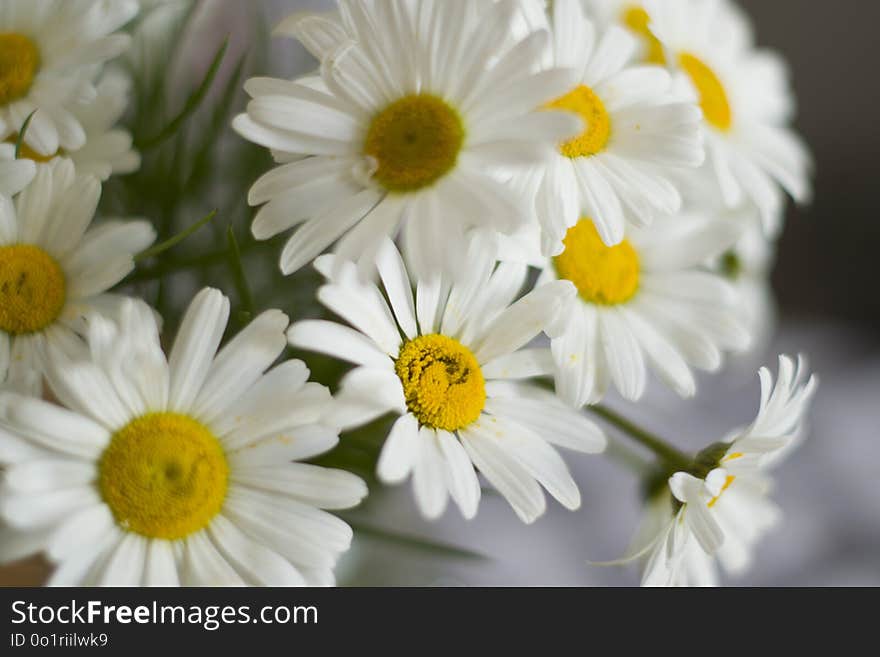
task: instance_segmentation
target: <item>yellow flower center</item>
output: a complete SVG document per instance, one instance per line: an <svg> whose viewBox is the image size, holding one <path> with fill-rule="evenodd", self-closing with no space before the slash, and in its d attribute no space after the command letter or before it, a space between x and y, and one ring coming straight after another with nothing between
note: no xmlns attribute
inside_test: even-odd
<svg viewBox="0 0 880 657"><path fill-rule="evenodd" d="M650 29L649 25L651 21L649 14L642 7L630 6L623 11L622 22L634 33L642 40L645 46L645 62L654 64L663 65L667 62L663 46Z"/></svg>
<svg viewBox="0 0 880 657"><path fill-rule="evenodd" d="M723 85L713 70L696 56L686 53L679 55L679 63L682 69L688 74L698 93L700 100L700 105L706 120L710 125L723 132L729 131L732 126L733 116L727 93Z"/></svg>
<svg viewBox="0 0 880 657"><path fill-rule="evenodd" d="M566 110L579 114L584 121L586 126L582 134L561 144L559 148L560 153L569 158L590 157L603 151L607 145L611 135L611 122L610 117L602 101L591 88L584 85L579 85L565 95L545 105L545 109L555 109Z"/></svg>
<svg viewBox="0 0 880 657"><path fill-rule="evenodd" d="M442 335L434 334L419 337L405 343L401 348L395 366L396 372L401 381L408 409L419 421L421 425L448 431L454 431L464 428L479 418L486 401L485 382L478 362L472 352L456 340Z"/></svg>
<svg viewBox="0 0 880 657"><path fill-rule="evenodd" d="M722 488L718 495L712 498L707 504L708 508L712 508L715 506L722 495L732 484L736 478L735 476L728 475L726 479L725 483Z"/></svg>
<svg viewBox="0 0 880 657"><path fill-rule="evenodd" d="M188 416L171 413L153 413L137 418L115 433L99 462L99 490L119 525L126 530L151 538L173 540L183 538L206 527L221 509L227 494L229 469L225 454L219 442L209 429Z"/></svg>
<svg viewBox="0 0 880 657"><path fill-rule="evenodd" d="M5 105L26 95L30 89L40 65L40 53L35 43L28 37L18 33L0 33L0 105Z"/></svg>
<svg viewBox="0 0 880 657"><path fill-rule="evenodd" d="M60 149L53 154L49 155L43 155L34 150L25 143L23 141L19 155L21 157L19 158L32 160L41 163L46 163L50 161L55 157L64 154L62 149ZM4 141L15 146L18 142L19 137L18 133L14 133Z"/></svg>
<svg viewBox="0 0 880 657"><path fill-rule="evenodd" d="M64 308L66 297L66 279L58 262L42 249L32 245L0 246L0 330L13 335L20 335L39 332L55 322Z"/></svg>
<svg viewBox="0 0 880 657"><path fill-rule="evenodd" d="M635 248L626 240L616 246L608 247L602 241L591 219L582 218L579 222L569 229L564 240L564 252L554 258L554 265L560 278L571 281L576 287L582 299L590 303L609 306L622 304L630 300L638 290L640 273L640 261Z"/></svg>
<svg viewBox="0 0 880 657"><path fill-rule="evenodd" d="M465 132L461 118L455 110L439 97L426 94L405 96L391 104L374 117L368 131L363 152L376 161L375 179L390 192L411 192L431 185L451 171L455 166L464 142Z"/></svg>

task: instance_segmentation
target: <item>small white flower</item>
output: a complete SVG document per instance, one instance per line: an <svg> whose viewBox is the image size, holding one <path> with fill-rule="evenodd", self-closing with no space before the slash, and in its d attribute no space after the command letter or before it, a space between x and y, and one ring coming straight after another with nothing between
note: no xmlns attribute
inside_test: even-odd
<svg viewBox="0 0 880 657"><path fill-rule="evenodd" d="M748 347L750 338L742 320L735 314L737 300L734 288L719 275L708 270L704 263L726 251L736 240L740 229L735 223L709 220L691 221L684 216L658 219L650 228L630 228L623 242L611 248L604 244L593 221L584 218L567 231L563 252L554 258L529 257L529 262L543 269L539 283L551 280L569 280L577 287L578 295L567 298L558 320L548 329L557 370L557 390L561 397L576 407L601 400L611 382L630 401L642 398L649 369L682 396L692 396L697 388L691 367L714 372L722 366L724 351L741 351ZM512 240L506 243L504 258L522 259L530 250ZM532 255L538 251L534 234L529 242Z"/></svg>
<svg viewBox="0 0 880 657"><path fill-rule="evenodd" d="M560 141L582 130L581 120L567 112L536 111L540 105L570 88L574 72L557 69L535 72L548 38L546 31L536 32L510 47L512 26L519 13L518 0L451 2L440 0L422 2L339 0L339 15L297 14L282 22L276 32L297 38L322 62L321 77L292 81L263 78L250 79L244 87L253 99L232 125L244 138L272 149L281 165L260 179L251 189L249 203L263 206L251 227L257 239L267 239L302 223L285 247L280 265L286 274L301 268L337 240L340 256L353 260L377 249L382 237L402 233L408 263L418 275L440 268L457 272L463 236L473 225L509 234L529 219L529 204L499 180L509 168L539 162Z"/></svg>
<svg viewBox="0 0 880 657"><path fill-rule="evenodd" d="M672 78L660 67L631 65L638 42L616 25L602 32L585 16L579 0L554 1L550 25L552 40L544 63L577 70L577 83L561 97L544 99L544 107L573 111L584 119L585 127L580 135L561 144L553 155L523 175L523 186L536 189L536 211L543 230L542 247L546 255L559 255L566 232L582 216L592 217L603 241L610 246L622 242L627 225L646 226L656 217L680 211L682 199L670 176L678 170L700 166L704 158L700 135L700 111L693 102L679 102L673 94Z"/></svg>
<svg viewBox="0 0 880 657"><path fill-rule="evenodd" d="M154 242L155 232L150 222L110 220L91 226L101 193L100 183L92 176L77 174L70 160L60 158L39 167L33 182L12 201L0 196L0 382L5 378L12 384L35 393L39 392L39 376L45 365L46 348L50 345L74 347L79 343L75 335L83 330L82 317L93 312L112 314L123 297L107 293L134 269L133 257Z"/></svg>
<svg viewBox="0 0 880 657"><path fill-rule="evenodd" d="M70 110L80 123L86 135L85 145L74 151L60 150L52 156L42 156L24 143L19 157L43 163L65 156L75 163L78 173L91 174L105 182L112 174L124 174L136 171L140 165L140 155L132 146L132 136L127 130L117 127L117 123L128 107L131 83L130 79L118 70L107 70L96 85L96 96L88 102L72 104ZM15 152L15 143L0 143L0 160L13 160Z"/></svg>
<svg viewBox="0 0 880 657"><path fill-rule="evenodd" d="M564 462L552 444L590 454L603 450L606 438L596 426L566 406L552 394L521 381L553 372L547 349L523 349L574 291L568 283L550 283L513 302L525 281L526 267L502 263L496 270L492 247L483 235L471 235L461 279L455 285L436 277L411 281L398 251L387 238L380 249L377 264L382 287L360 281L354 264L329 255L318 259L315 266L331 281L318 292L321 302L355 328L326 321L305 321L292 325L288 337L294 346L328 354L357 365L343 380L330 418L343 429L358 426L390 412L399 415L383 447L378 465L378 476L386 483L400 483L412 475L415 497L421 512L430 519L442 515L450 495L467 519L476 515L481 494L475 468L506 498L523 522L532 522L546 510L541 485L566 508L578 508L581 496Z"/></svg>
<svg viewBox="0 0 880 657"><path fill-rule="evenodd" d="M679 77L691 96L698 100L703 111L708 167L714 175L716 188L726 204L732 208L748 201L760 209L766 232L774 236L781 228L779 221L784 203L784 189L798 202L807 202L811 196L810 175L812 164L807 148L790 127L794 112L794 98L789 86L787 66L776 54L756 48L749 20L736 6L726 0L643 0L650 19L649 32L663 44L665 62Z"/></svg>
<svg viewBox="0 0 880 657"><path fill-rule="evenodd" d="M350 526L323 510L354 507L368 492L362 480L346 472L293 462L308 459L329 450L338 442L338 432L319 423L332 399L327 388L307 381L310 372L301 361L291 360L269 369L285 349L287 318L280 310L263 313L218 352L229 314L229 300L216 290L205 289L192 302L167 360L161 349L152 310L130 299L121 309L119 325L98 316L89 320L89 355L72 359L55 353L48 375L53 391L66 408L9 393L0 396L0 462L6 464L0 513L14 533L5 533L0 553L4 561L22 556L25 548L42 550L57 567L49 582L54 585L281 585L332 584L334 564L353 538Z"/></svg>
<svg viewBox="0 0 880 657"><path fill-rule="evenodd" d="M643 572L643 584L671 586L682 585L709 586L717 584L718 578L715 559L730 573L742 573L751 563L755 543L778 521L779 511L768 497L771 482L767 471L787 453L803 436L803 427L809 404L818 384L817 377L809 375L803 357L796 362L787 356L780 356L778 380L775 387L770 373L765 367L759 372L762 388L760 408L756 419L747 429L734 432L734 437L710 448L695 461L706 473L676 472L668 481L674 500L662 494L649 512L657 518L666 517L665 525L652 548Z"/></svg>
<svg viewBox="0 0 880 657"><path fill-rule="evenodd" d="M69 153L82 148L86 142L86 131L75 108L95 101L97 91L93 83L96 68L125 51L130 41L129 35L116 32L138 12L137 0L1 0L0 5L0 141L10 139L14 142L26 119L36 110L25 136L26 145L41 157L53 157L61 150Z"/></svg>

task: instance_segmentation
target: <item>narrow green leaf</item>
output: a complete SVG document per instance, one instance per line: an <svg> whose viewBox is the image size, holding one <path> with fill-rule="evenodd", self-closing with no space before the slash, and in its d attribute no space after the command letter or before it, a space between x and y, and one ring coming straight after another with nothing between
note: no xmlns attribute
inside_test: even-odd
<svg viewBox="0 0 880 657"><path fill-rule="evenodd" d="M213 84L229 46L229 38L227 37L216 53L202 81L196 89L189 97L180 113L153 137L136 140L136 146L141 150L146 150L156 147L175 134L199 107Z"/></svg>
<svg viewBox="0 0 880 657"><path fill-rule="evenodd" d="M235 284L244 313L246 313L248 319L253 318L255 310L253 296L245 274L241 259L241 252L232 226L230 225L227 231L228 254L230 266L231 266Z"/></svg>
<svg viewBox="0 0 880 657"><path fill-rule="evenodd" d="M144 251L134 256L135 263L146 259L154 257L174 247L198 231L207 224L218 214L218 210L213 210L207 215L181 232L167 240Z"/></svg>
<svg viewBox="0 0 880 657"><path fill-rule="evenodd" d="M18 136L16 143L14 154L14 159L20 159L20 155L24 142L25 137L34 116L39 109L34 109L28 116L24 122Z"/></svg>

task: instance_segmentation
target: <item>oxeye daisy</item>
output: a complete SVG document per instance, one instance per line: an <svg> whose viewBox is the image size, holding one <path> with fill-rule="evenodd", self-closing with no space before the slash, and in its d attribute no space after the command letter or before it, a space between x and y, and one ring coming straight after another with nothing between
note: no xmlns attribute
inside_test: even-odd
<svg viewBox="0 0 880 657"><path fill-rule="evenodd" d="M759 373L762 391L760 406L756 419L748 428L734 432L733 437L707 448L697 458L692 472L677 472L668 480L671 498L662 493L656 504L663 505L664 495L668 504L654 507L652 512L660 518L665 513L665 526L653 543L643 572L643 585L681 585L711 586L717 584L716 557L726 571L735 574L748 568L756 542L778 521L778 508L767 498L770 487L768 471L803 435L805 417L818 384L817 378L809 375L805 361L780 355L778 379L774 385L771 373L764 367Z"/></svg>
<svg viewBox="0 0 880 657"><path fill-rule="evenodd" d="M605 244L614 245L622 241L627 225L648 225L655 216L676 213L681 207L681 195L671 180L671 172L703 163L703 150L700 138L700 111L693 102L679 102L673 94L672 78L662 68L630 65L637 46L635 39L615 25L602 32L585 15L579 0L561 0L554 2L549 26L552 32L549 64L578 70L578 80L565 94L545 99L543 107L571 111L584 118L585 126L581 134L560 144L556 153L523 175L524 185L536 189L536 211L543 230L542 247L546 255L559 255L566 232L583 215L594 217L598 232Z"/></svg>
<svg viewBox="0 0 880 657"><path fill-rule="evenodd" d="M525 281L525 267L508 264L497 266L485 236L471 236L466 256L466 269L458 283L448 283L438 278L411 280L397 249L386 239L378 254L379 284L363 283L354 264L323 255L315 266L331 280L318 292L321 303L350 323L354 329L328 321L304 321L293 325L288 333L291 345L339 357L357 366L343 378L331 417L344 430L391 412L398 416L380 453L377 476L389 485L412 478L417 505L428 519L442 515L450 495L466 519L476 515L481 493L475 468L506 498L523 522L532 522L546 510L542 486L566 508L578 508L581 494L553 444L589 454L601 451L606 444L600 429L549 393L523 380L552 373L552 362L546 349L523 349L574 290L568 283L550 283L513 302Z"/></svg>
<svg viewBox="0 0 880 657"><path fill-rule="evenodd" d="M662 44L651 31L650 27L651 19L645 7L646 0L584 0L590 15L594 17L597 22L604 27L616 25L626 28L638 40L637 56L638 60L650 64L665 65L665 54Z"/></svg>
<svg viewBox="0 0 880 657"><path fill-rule="evenodd" d="M15 140L27 118L36 110L25 135L26 145L41 157L54 157L60 150L71 152L82 148L86 141L86 132L75 107L95 98L97 93L93 80L95 68L123 52L130 42L130 36L116 32L138 12L137 0L115 0L111 2L99 0L1 0L0 5L0 141L7 139Z"/></svg>
<svg viewBox="0 0 880 657"><path fill-rule="evenodd" d="M36 169L34 163L28 160L17 160L3 161L0 157L0 196L10 197L15 195L31 182L35 174Z"/></svg>
<svg viewBox="0 0 880 657"><path fill-rule="evenodd" d="M249 203L262 206L251 227L257 239L265 239L301 224L284 249L280 263L285 274L299 269L340 238L338 253L351 261L377 249L383 236L396 236L402 229L404 251L415 272L423 274L438 268L457 272L458 247L466 230L476 225L509 234L529 219L529 203L500 181L514 167L542 160L556 143L581 131L583 121L567 112L542 112L535 109L572 86L572 71L553 69L535 72L548 38L546 31L535 32L510 47L511 26L518 15L518 0L431 1L427 2L339 0L339 15L298 14L282 22L277 32L298 38L322 63L321 78L295 81L256 78L244 86L253 99L232 125L243 137L272 149L283 164L260 179L251 189Z"/></svg>
<svg viewBox="0 0 880 657"><path fill-rule="evenodd" d="M742 320L736 314L736 296L733 288L720 276L703 266L709 259L724 252L737 238L740 228L731 222L712 221L690 222L678 216L658 220L648 229L630 229L621 243L611 248L602 241L596 223L584 217L566 232L562 254L543 260L539 283L554 280L571 280L579 293L566 299L562 312L550 330L552 351L557 367L557 391L566 401L577 407L602 399L610 381L626 399L638 400L644 392L649 368L683 397L695 394L695 382L691 367L713 371L721 367L724 351L746 349L750 338Z"/></svg>
<svg viewBox="0 0 880 657"><path fill-rule="evenodd" d="M70 160L59 158L38 168L34 181L12 201L0 196L0 382L6 376L10 383L39 382L30 375L41 372L47 345L63 346L77 343L75 334L82 330L82 317L90 312L112 312L123 297L107 293L134 269L133 256L149 246L155 240L155 231L149 222L109 220L90 228L101 193L100 183L93 176L77 174ZM36 393L39 389L27 384L26 389Z"/></svg>
<svg viewBox="0 0 880 657"><path fill-rule="evenodd" d="M132 146L132 138L130 133L116 125L128 106L131 83L130 79L119 71L108 70L96 84L96 96L90 102L73 104L70 111L79 121L86 135L86 141L83 147L69 152L62 149L50 156L43 156L24 143L18 157L44 163L58 157L66 157L75 163L78 173L91 174L105 182L112 174L126 174L137 170L140 165L140 155ZM0 145L0 159L12 160L15 155L15 136Z"/></svg>
<svg viewBox="0 0 880 657"><path fill-rule="evenodd" d="M299 463L335 446L338 432L319 423L332 398L325 387L307 381L310 372L301 361L289 360L269 369L285 349L287 318L280 310L263 313L218 352L229 314L228 298L208 288L197 295L186 314L167 361L150 308L131 299L122 306L119 325L100 317L91 318L88 330L89 356L78 359L55 353L49 373L52 389L66 408L9 393L0 396L0 460L6 464L0 510L7 525L22 534L4 547L3 558L20 557L21 545L37 545L57 567L49 582L54 585L281 585L332 584L335 561L348 547L353 534L347 524L323 510L354 507L367 493L364 481L346 472Z"/></svg>
<svg viewBox="0 0 880 657"><path fill-rule="evenodd" d="M798 202L807 202L811 195L810 177L812 162L806 146L790 127L794 111L794 99L789 85L787 67L776 54L756 48L748 19L728 0L645 0L644 5L650 17L649 31L663 44L666 63L702 107L708 166L714 175L716 189L730 208L749 200L760 210L768 234L778 233L785 191Z"/></svg>

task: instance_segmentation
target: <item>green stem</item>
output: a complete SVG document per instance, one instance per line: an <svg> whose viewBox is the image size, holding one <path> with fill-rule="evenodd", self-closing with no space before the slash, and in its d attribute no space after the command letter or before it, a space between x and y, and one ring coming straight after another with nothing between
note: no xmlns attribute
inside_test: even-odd
<svg viewBox="0 0 880 657"><path fill-rule="evenodd" d="M34 109L28 116L24 122L20 130L16 141L14 153L14 157L16 160L21 158L21 152L26 134L34 117L38 110Z"/></svg>
<svg viewBox="0 0 880 657"><path fill-rule="evenodd" d="M241 261L241 252L234 233L233 226L229 225L227 232L228 255L234 278L235 285L238 292L242 309L249 319L254 317L255 307L253 296Z"/></svg>
<svg viewBox="0 0 880 657"><path fill-rule="evenodd" d="M677 469L685 471L689 470L692 464L692 458L671 445L666 441L651 433L604 406L600 405L586 407L587 409L622 431L634 440L654 453L670 466Z"/></svg>
<svg viewBox="0 0 880 657"><path fill-rule="evenodd" d="M134 261L137 262L156 256L172 248L180 243L199 230L208 223L218 214L218 210L214 210L207 215L178 234L165 241L146 250L134 256Z"/></svg>

